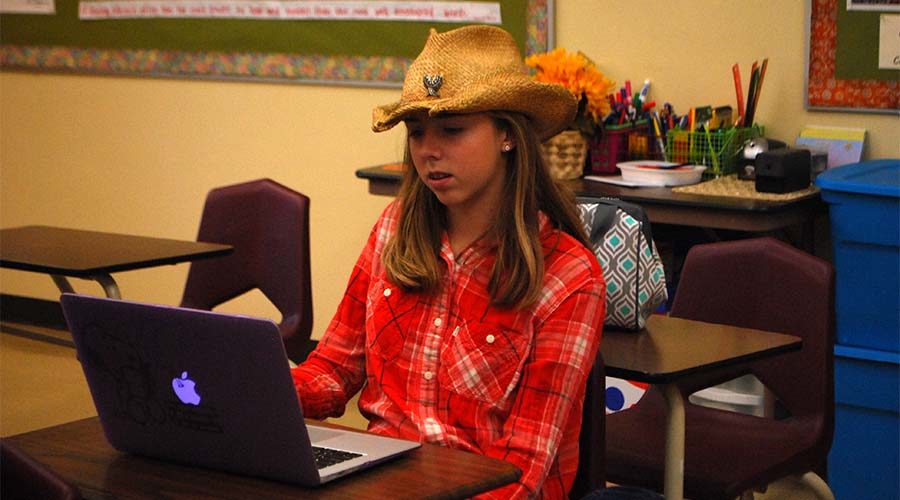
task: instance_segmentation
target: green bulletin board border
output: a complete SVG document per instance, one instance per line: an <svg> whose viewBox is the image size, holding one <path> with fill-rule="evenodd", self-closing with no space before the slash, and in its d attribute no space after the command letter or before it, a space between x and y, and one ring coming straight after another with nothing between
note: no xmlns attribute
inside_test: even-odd
<svg viewBox="0 0 900 500"><path fill-rule="evenodd" d="M412 58L394 55L370 56L345 56L255 52L193 51L148 49L103 49L62 46L18 45L3 43L0 47L0 68L42 72L155 77L327 84L386 87L400 87ZM553 0L525 0L525 56L546 51L552 47L552 31Z"/></svg>

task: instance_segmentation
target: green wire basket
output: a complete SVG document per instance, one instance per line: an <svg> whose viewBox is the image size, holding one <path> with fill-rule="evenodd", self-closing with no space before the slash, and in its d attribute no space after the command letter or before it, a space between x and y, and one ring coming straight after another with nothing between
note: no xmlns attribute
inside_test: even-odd
<svg viewBox="0 0 900 500"><path fill-rule="evenodd" d="M669 130L666 139L666 160L679 163L688 163L708 166L702 177L708 179L736 173L739 158L742 153L743 146L746 141L763 135L763 127L758 125L752 127L734 127L709 131L700 131L690 132L683 130Z"/></svg>

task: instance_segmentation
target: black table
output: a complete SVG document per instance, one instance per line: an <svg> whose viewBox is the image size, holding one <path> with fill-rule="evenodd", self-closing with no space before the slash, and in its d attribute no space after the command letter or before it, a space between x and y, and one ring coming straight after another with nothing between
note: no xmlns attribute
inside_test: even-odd
<svg viewBox="0 0 900 500"><path fill-rule="evenodd" d="M694 374L722 371L728 373L748 362L800 349L803 341L795 336L651 314L643 331L637 332L605 330L601 343L601 350L607 375L652 384L659 386L668 404L664 492L667 500L683 498L683 473L685 426L684 401L677 383Z"/></svg>
<svg viewBox="0 0 900 500"><path fill-rule="evenodd" d="M146 268L226 255L234 250L230 245L168 239L44 226L26 226L0 230L0 267L49 274L62 293L74 291L65 277L74 277L94 280L100 283L108 297L120 299L121 293L110 273Z"/></svg>
<svg viewBox="0 0 900 500"><path fill-rule="evenodd" d="M644 187L634 188L580 179L565 181L578 196L600 198L611 197L637 204L643 208L652 223L757 233L771 232L794 226L802 227L801 247L811 252L814 245L814 221L816 216L827 213L827 206L818 195L800 199L780 201L678 193L667 187ZM394 196L397 192L402 175L399 164L386 164L357 170L355 176L368 181L370 194Z"/></svg>
<svg viewBox="0 0 900 500"><path fill-rule="evenodd" d="M85 499L130 498L157 498L161 496L174 499L215 498L242 499L360 499L427 498L462 499L515 482L522 473L513 464L497 459L427 443L403 456L370 469L344 477L316 488L306 488L291 484L182 465L119 452L108 444L97 417L86 419L4 438L79 488Z"/></svg>

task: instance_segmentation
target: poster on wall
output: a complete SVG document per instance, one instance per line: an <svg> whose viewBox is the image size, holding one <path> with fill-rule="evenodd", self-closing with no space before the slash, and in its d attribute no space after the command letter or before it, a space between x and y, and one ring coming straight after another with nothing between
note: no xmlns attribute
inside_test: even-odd
<svg viewBox="0 0 900 500"><path fill-rule="evenodd" d="M806 78L806 107L812 110L831 110L849 112L871 112L900 114L900 57L895 61L898 32L893 32L895 14L889 13L900 0L881 1L837 0L808 0L808 40ZM868 8L861 8L865 4Z"/></svg>

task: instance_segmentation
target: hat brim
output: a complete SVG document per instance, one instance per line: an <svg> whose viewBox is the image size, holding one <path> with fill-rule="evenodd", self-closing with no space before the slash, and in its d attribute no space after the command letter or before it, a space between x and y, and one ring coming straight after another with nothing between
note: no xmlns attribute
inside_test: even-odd
<svg viewBox="0 0 900 500"><path fill-rule="evenodd" d="M386 131L411 115L423 111L432 116L444 113L471 113L491 111L509 111L521 113L529 119L541 140L545 140L565 129L573 123L577 109L577 101L571 93L561 86L538 82L525 76L516 75L478 81L467 87L464 94L446 98L430 97L413 101L401 101L374 108L372 129L376 132Z"/></svg>

